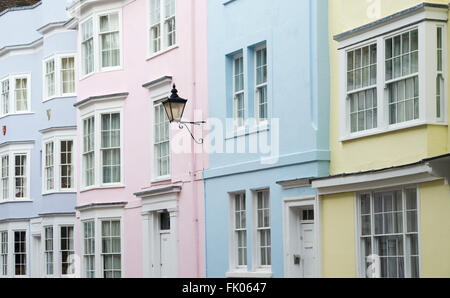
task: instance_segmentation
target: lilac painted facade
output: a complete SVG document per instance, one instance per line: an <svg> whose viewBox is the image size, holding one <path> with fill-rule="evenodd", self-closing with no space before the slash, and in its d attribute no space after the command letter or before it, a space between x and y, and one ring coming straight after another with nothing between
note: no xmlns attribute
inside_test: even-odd
<svg viewBox="0 0 450 298"><path fill-rule="evenodd" d="M208 111L207 70L207 1L172 1L124 0L100 1L75 1L68 9L74 20L72 25L78 29L77 57L79 72L77 109L78 143L78 190L75 234L76 253L80 258L80 276L87 277L205 277L204 210L202 171L209 166L207 155L190 153L203 148L193 142L188 132L168 123L160 102L169 96L173 84L176 84L180 96L189 99L184 116L193 121L197 110ZM201 137L204 131L195 127L194 134ZM159 12L159 16L150 13L150 6ZM184 144L183 152L176 152L179 144ZM206 112L195 117L207 119Z"/></svg>

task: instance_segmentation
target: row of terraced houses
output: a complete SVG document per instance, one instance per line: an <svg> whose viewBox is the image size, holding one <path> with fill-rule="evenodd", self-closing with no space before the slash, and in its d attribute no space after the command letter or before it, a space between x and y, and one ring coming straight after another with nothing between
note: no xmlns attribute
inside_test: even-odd
<svg viewBox="0 0 450 298"><path fill-rule="evenodd" d="M7 0L0 7L0 277L72 277L95 278L168 277L386 277L391 278L450 277L450 146L448 86L449 4L443 0L367 0L71 0ZM171 122L163 104L172 94L188 99L181 122Z"/></svg>

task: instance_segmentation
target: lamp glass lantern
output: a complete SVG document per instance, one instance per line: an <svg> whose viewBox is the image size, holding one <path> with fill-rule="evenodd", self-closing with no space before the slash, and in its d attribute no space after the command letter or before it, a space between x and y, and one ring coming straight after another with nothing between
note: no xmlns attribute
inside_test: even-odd
<svg viewBox="0 0 450 298"><path fill-rule="evenodd" d="M162 103L166 112L167 115L170 123L175 122L181 122L182 117L184 112L187 101L186 99L181 98L178 96L178 92L175 85L174 84L172 91L171 90L171 95L167 100Z"/></svg>

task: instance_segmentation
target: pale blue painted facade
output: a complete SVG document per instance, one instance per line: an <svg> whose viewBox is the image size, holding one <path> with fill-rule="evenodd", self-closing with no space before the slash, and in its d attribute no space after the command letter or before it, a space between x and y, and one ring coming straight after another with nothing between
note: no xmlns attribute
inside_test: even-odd
<svg viewBox="0 0 450 298"><path fill-rule="evenodd" d="M0 148L13 144L27 143L32 145L30 156L30 172L27 178L30 179L29 200L22 202L18 199L0 202L0 224L6 224L16 222L27 222L30 226L27 230L27 276L32 276L32 268L37 247L31 247L32 235L44 238L44 234L39 234L31 229L31 221L50 216L67 216L71 214L75 219L76 192L55 193L43 196L42 186L43 182L42 175L42 131L54 128L76 129L76 112L73 105L76 101L76 97L59 97L43 102L43 60L47 57L57 54L76 53L76 31L63 28L64 23L68 21L68 16L66 12L66 1L54 0L44 0L34 5L26 8L10 9L0 14L0 81L9 75L24 74L29 74L31 86L30 92L30 113L15 115L8 115L0 118L0 129L6 126L6 135L0 134ZM58 23L58 29L43 35L36 30L52 23ZM27 50L9 49L19 45L27 46ZM47 110L51 110L51 118L47 118ZM39 268L33 268L36 274L40 273ZM10 232L10 242L14 235ZM36 44L30 49L29 44ZM33 275L33 277L41 277L42 275ZM13 88L13 81L9 87ZM15 265L11 262L9 266Z"/></svg>
<svg viewBox="0 0 450 298"><path fill-rule="evenodd" d="M45 0L28 9L12 10L5 13L0 18L0 24L1 48L14 45L20 45L32 43L39 39L43 39L42 45L29 53L5 55L0 58L0 80L11 74L31 74L31 113L23 115L10 115L0 119L0 126L6 126L6 135L0 137L0 145L9 142L33 141L34 145L31 155L31 187L30 191L32 202L21 203L15 202L0 204L0 220L5 220L13 218L33 218L41 214L74 212L76 193L49 195L43 199L42 192L41 155L42 145L41 141L42 137L41 130L58 127L76 127L76 114L73 105L77 101L75 97L57 98L43 102L43 59L54 54L76 52L76 31L67 31L56 33L44 38L37 30L43 26L55 22L68 20L64 1ZM47 109L51 109L51 119L47 119ZM51 7L52 14L43 12Z"/></svg>
<svg viewBox="0 0 450 298"><path fill-rule="evenodd" d="M223 141L223 147L236 147L233 142L242 142L248 146L259 137L279 133L279 153L274 153L277 158L274 164L262 164L259 158L265 154L238 153L210 153L210 168L204 172L205 186L207 277L225 277L230 268L229 236L232 225L229 220L231 194L245 191L247 206L247 249L248 271L253 272L257 270L253 261L255 248L252 238L256 232L252 225L254 218L252 203L255 190L266 189L270 191L271 239L271 272L273 277L284 277L282 202L284 198L315 196L315 190L308 187L285 190L276 182L328 175L330 155L329 148L329 89L328 0L285 0L281 1L263 0L258 1L236 0L231 1L209 1L208 17L209 87L209 113L211 119L220 119L224 123L226 118L233 118L233 58L237 54L242 54L244 62L245 119L254 118L254 67L255 48L266 44L268 61L268 119L279 119L279 124L270 122L268 128L259 128L252 124L245 125L245 132L234 133L232 125L225 126L223 137L212 137L211 143L215 146ZM218 127L213 125L211 131L217 131Z"/></svg>

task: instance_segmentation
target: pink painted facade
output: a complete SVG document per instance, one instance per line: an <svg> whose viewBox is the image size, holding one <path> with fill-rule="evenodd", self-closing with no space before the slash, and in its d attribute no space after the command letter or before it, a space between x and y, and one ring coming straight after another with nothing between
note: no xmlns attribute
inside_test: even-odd
<svg viewBox="0 0 450 298"><path fill-rule="evenodd" d="M202 110L202 119L207 119L208 103L207 76L207 0L188 0L176 1L176 47L150 58L148 54L148 26L149 0L119 1L98 1L88 4L84 1L77 1L68 10L76 17L79 32L83 20L92 13L102 12L104 5L106 12L111 4L121 8L121 48L122 62L121 69L106 72L96 71L92 74L78 81L78 102L94 97L123 93L128 93L123 102L123 107L121 120L122 150L121 168L123 180L120 186L108 187L99 186L86 190L82 187L83 175L82 159L83 143L83 124L81 112L78 112L78 171L77 176L80 181L77 198L76 253L82 259L81 276L86 269L83 258L83 213L101 211L101 218L109 218L107 204L121 202L126 203L121 208L122 242L121 253L122 263L120 276L130 278L152 276L145 273L150 263L143 261L149 253L144 242L146 238L143 217L143 199L134 194L141 192L156 191L170 187L181 187L180 191L175 193L177 207L175 213L177 221L176 247L174 251L177 255L177 272L174 277L205 277L204 210L204 188L201 171L209 166L207 154L177 153L171 152L171 179L152 183L152 168L154 160L152 150L153 110L152 91L142 85L166 77L171 77L171 82L176 84L180 96L189 100L184 115L185 120L194 120L194 111ZM171 140L181 136L193 151L201 149L202 145L195 144L186 130L180 130L177 124L171 124L170 128ZM202 137L205 133L206 127L194 129L195 137ZM78 60L82 62L81 51L81 42L79 33L78 50ZM101 268L96 268L96 277L102 277ZM95 245L100 246L102 241L96 241ZM95 258L102 258L100 252Z"/></svg>

